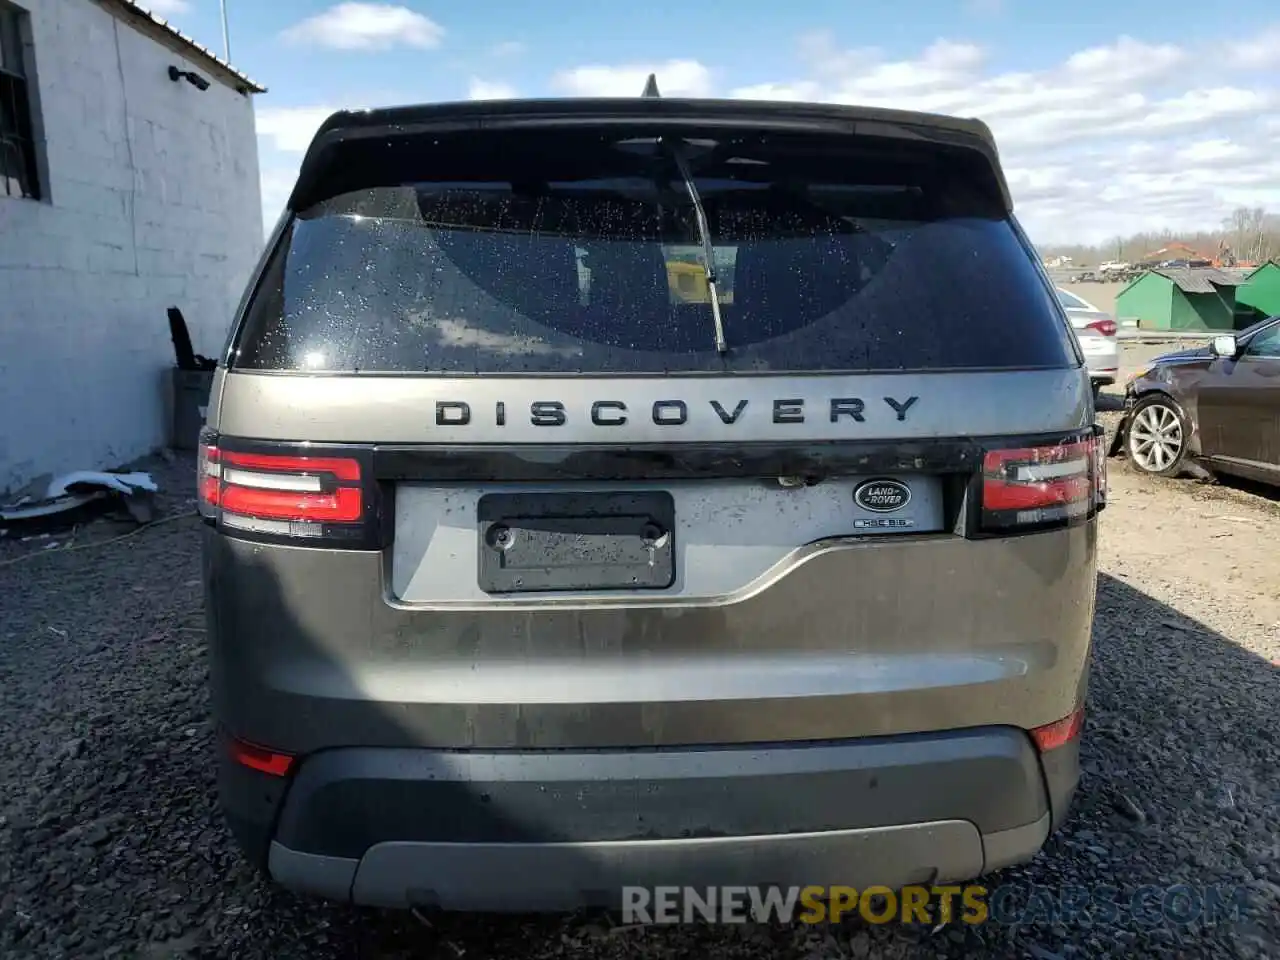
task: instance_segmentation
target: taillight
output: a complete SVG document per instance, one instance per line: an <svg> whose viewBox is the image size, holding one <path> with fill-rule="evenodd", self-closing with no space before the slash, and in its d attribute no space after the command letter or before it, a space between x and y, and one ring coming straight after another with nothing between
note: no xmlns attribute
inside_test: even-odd
<svg viewBox="0 0 1280 960"><path fill-rule="evenodd" d="M368 546L375 514L362 458L309 451L268 452L227 447L208 431L201 438L198 466L199 507L201 514L219 526L240 533L309 540L335 540L352 547Z"/></svg>
<svg viewBox="0 0 1280 960"><path fill-rule="evenodd" d="M1085 708L1081 706L1068 716L1058 721L1032 729L1030 733L1039 750L1045 752L1060 748L1078 739L1082 731L1085 717Z"/></svg>
<svg viewBox="0 0 1280 960"><path fill-rule="evenodd" d="M270 750L233 737L228 737L226 745L230 756L233 761L252 770L278 777L287 776L293 765L294 756Z"/></svg>
<svg viewBox="0 0 1280 960"><path fill-rule="evenodd" d="M1118 328L1116 322L1110 319L1102 319L1090 323L1086 325L1086 329L1094 330L1105 336L1115 336Z"/></svg>
<svg viewBox="0 0 1280 960"><path fill-rule="evenodd" d="M981 499L981 529L990 532L1007 532L1020 528L1037 528L1087 518L1105 504L1105 483L1102 435L1099 427L1084 435L1074 435L1059 442L991 449L984 454Z"/></svg>

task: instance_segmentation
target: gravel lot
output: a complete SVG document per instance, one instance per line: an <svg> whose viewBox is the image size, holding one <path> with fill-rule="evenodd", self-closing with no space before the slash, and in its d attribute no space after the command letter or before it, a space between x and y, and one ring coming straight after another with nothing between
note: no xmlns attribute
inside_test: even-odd
<svg viewBox="0 0 1280 960"><path fill-rule="evenodd" d="M1104 515L1096 629L1096 654L1083 759L1084 777L1073 816L1036 862L988 881L1031 886L1071 884L1126 902L1140 887L1185 884L1244 890L1245 914L1237 922L1168 924L1133 915L1029 918L1034 922L939 929L875 926L859 921L831 927L780 929L751 927L612 929L601 919L446 918L429 926L417 917L340 908L279 893L256 878L235 853L215 812L195 520L188 518L191 463L147 463L170 492L159 504L174 519L118 542L80 549L124 530L99 523L79 533L71 553L0 539L0 957L516 957L938 957L1275 956L1280 954L1280 728L1280 595L1280 506L1273 499L1228 488L1144 480L1112 461L1112 504Z"/></svg>

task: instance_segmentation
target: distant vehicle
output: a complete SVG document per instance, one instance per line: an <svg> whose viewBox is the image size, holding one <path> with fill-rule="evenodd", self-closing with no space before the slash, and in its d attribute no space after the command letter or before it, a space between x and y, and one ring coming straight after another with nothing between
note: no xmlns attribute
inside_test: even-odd
<svg viewBox="0 0 1280 960"><path fill-rule="evenodd" d="M1208 346L1159 356L1126 384L1125 413L1110 450L1114 456L1121 449L1138 470L1158 476L1175 476L1185 471L1190 461L1210 470L1280 486L1280 316L1273 316L1239 332L1219 335Z"/></svg>
<svg viewBox="0 0 1280 960"><path fill-rule="evenodd" d="M1057 294L1069 319L1085 357L1095 396L1102 387L1116 382L1119 364L1119 350L1117 338L1117 324L1112 316L1077 295L1058 288Z"/></svg>
<svg viewBox="0 0 1280 960"><path fill-rule="evenodd" d="M1130 269L1131 265L1127 262L1115 261L1109 261L1099 265L1098 272L1105 274L1112 273L1121 273Z"/></svg>

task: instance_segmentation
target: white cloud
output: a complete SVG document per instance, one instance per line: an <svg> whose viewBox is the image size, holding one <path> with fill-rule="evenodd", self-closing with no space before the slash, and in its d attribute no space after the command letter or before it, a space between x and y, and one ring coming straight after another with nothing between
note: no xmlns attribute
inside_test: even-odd
<svg viewBox="0 0 1280 960"><path fill-rule="evenodd" d="M439 46L444 33L443 28L426 16L405 6L380 3L344 2L306 19L285 30L282 35L289 42L347 50L382 50L398 47L429 49Z"/></svg>
<svg viewBox="0 0 1280 960"><path fill-rule="evenodd" d="M256 131L259 138L263 138L278 151L304 153L321 123L339 108L326 106L305 106L301 107L266 107L256 109Z"/></svg>
<svg viewBox="0 0 1280 960"><path fill-rule="evenodd" d="M735 98L754 100L789 102L797 102L812 101L820 98L821 88L818 83L798 81L791 83L764 83L733 89L730 95Z"/></svg>
<svg viewBox="0 0 1280 960"><path fill-rule="evenodd" d="M262 169L260 177L264 233L269 233L274 227L283 209L296 180L298 171L298 163L268 166Z"/></svg>
<svg viewBox="0 0 1280 960"><path fill-rule="evenodd" d="M800 38L798 76L768 78L729 90L731 97L847 103L976 117L988 123L996 138L1019 214L1036 240L1097 240L1145 229L1214 227L1234 205L1280 205L1280 71L1268 70L1280 48L1280 24L1217 56L1208 56L1209 46L1154 44L1127 36L1080 51L1040 69L998 72L984 48L940 38L913 57L889 58L868 48L842 49L830 33L818 32ZM1243 82L1244 72L1223 81L1232 66L1245 71L1264 68L1255 81Z"/></svg>
<svg viewBox="0 0 1280 960"><path fill-rule="evenodd" d="M518 96L517 90L510 84L499 81L487 81L473 76L469 81L468 98L474 100L491 100L510 99Z"/></svg>
<svg viewBox="0 0 1280 960"><path fill-rule="evenodd" d="M844 84L840 92L846 97L872 98L949 93L953 85L974 74L981 68L985 55L981 48L974 45L938 40L928 47L919 58L914 60L880 63L860 72Z"/></svg>
<svg viewBox="0 0 1280 960"><path fill-rule="evenodd" d="M580 96L638 97L650 73L655 73L663 96L730 96L756 99L853 103L979 117L993 129L1020 218L1037 242L1096 241L1141 230L1213 228L1237 205L1280 207L1280 72L1266 68L1275 60L1263 29L1225 54L1217 43L1155 44L1124 36L1029 70L999 71L999 52L941 37L911 56L888 57L872 47L842 47L828 31L800 37L794 76L759 76L723 91L715 81L718 71L696 59L585 65L558 73L550 81L555 92ZM331 107L259 108L258 131L264 146L295 155L304 150ZM264 159L263 194L271 221L297 171L271 168ZM467 92L474 98L510 97L517 92L505 82L472 75Z"/></svg>
<svg viewBox="0 0 1280 960"><path fill-rule="evenodd" d="M153 14L160 17L165 17L187 12L190 8L190 0L139 0L139 5Z"/></svg>
<svg viewBox="0 0 1280 960"><path fill-rule="evenodd" d="M494 44L488 51L490 56L501 58L508 58L518 56L526 51L526 46L522 41L505 41Z"/></svg>
<svg viewBox="0 0 1280 960"><path fill-rule="evenodd" d="M797 52L800 59L814 75L838 78L867 68L882 59L880 52L871 46L844 50L840 49L834 34L826 30L817 30L802 35L798 38Z"/></svg>
<svg viewBox="0 0 1280 960"><path fill-rule="evenodd" d="M1148 45L1127 36L1121 36L1113 45L1088 48L1069 57L1064 66L1064 73L1087 83L1126 83L1159 78L1187 60L1187 52L1173 45Z"/></svg>
<svg viewBox="0 0 1280 960"><path fill-rule="evenodd" d="M557 74L552 81L556 89L574 96L619 97L636 97L640 95L650 74L656 74L660 94L669 97L700 97L709 95L712 87L711 72L707 67L695 60L669 60L661 63L613 66L593 65L584 66Z"/></svg>
<svg viewBox="0 0 1280 960"><path fill-rule="evenodd" d="M1254 70L1269 70L1274 71L1280 68L1280 22L1245 37L1235 39L1224 45L1221 54L1223 66Z"/></svg>

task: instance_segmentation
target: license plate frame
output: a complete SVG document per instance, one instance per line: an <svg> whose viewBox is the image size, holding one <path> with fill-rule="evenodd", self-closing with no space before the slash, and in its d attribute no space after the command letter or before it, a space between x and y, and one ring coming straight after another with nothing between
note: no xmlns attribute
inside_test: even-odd
<svg viewBox="0 0 1280 960"><path fill-rule="evenodd" d="M669 493L660 491L625 492L537 493L485 493L477 502L478 586L488 594L669 589L676 580L674 500Z"/></svg>

